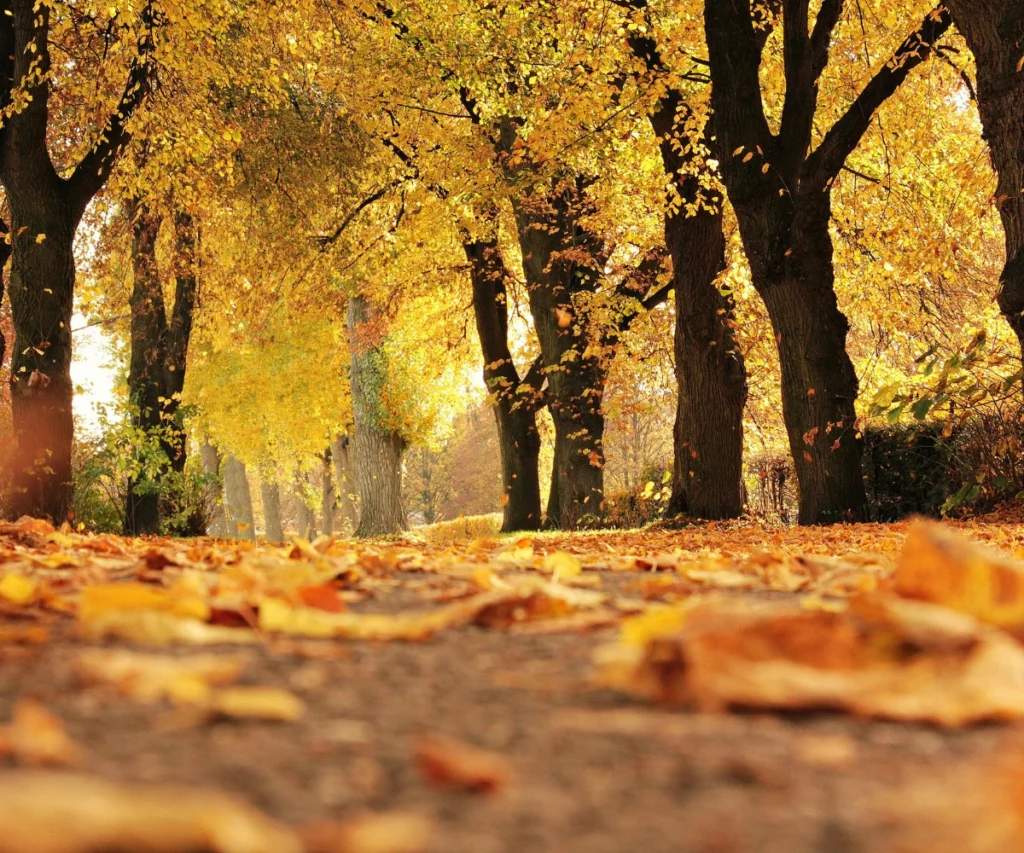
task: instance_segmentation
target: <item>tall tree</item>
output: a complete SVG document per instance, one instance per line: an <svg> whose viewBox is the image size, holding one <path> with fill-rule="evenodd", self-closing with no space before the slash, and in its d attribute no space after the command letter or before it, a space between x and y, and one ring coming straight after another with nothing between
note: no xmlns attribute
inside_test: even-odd
<svg viewBox="0 0 1024 853"><path fill-rule="evenodd" d="M151 58L154 46L154 10L148 3L137 21L123 24L133 39L135 52L119 102L95 132L96 142L74 168L55 165L48 144L51 135L50 94L56 70L51 63L51 20L56 12L52 4L26 0L10 0L0 19L0 105L6 114L0 131L0 177L10 206L12 251L10 290L15 336L11 384L16 451L12 466L13 487L7 512L13 515L28 514L64 520L70 507L72 494L71 451L73 433L70 330L75 280L73 241L85 208L104 185L112 168L130 138L129 123L149 92L152 73ZM63 63L61 74L75 63Z"/></svg>
<svg viewBox="0 0 1024 853"><path fill-rule="evenodd" d="M780 0L785 91L777 133L770 128L760 72L771 21L764 20L766 9L747 0L704 0L704 19L710 66L715 131L721 153L721 173L738 220L754 283L771 317L781 364L783 412L799 483L801 524L866 520L867 506L861 471L862 444L856 425L857 374L845 347L849 323L839 308L834 288L833 250L830 229L832 184L868 128L875 113L918 65L925 61L951 21L941 6L929 13L919 28L904 40L812 150L818 110L819 81L829 61L833 33L843 11L844 0L823 0L812 29L809 24L809 0Z"/></svg>
<svg viewBox="0 0 1024 853"><path fill-rule="evenodd" d="M180 415L180 401L186 375L187 357L197 293L196 227L191 214L178 210L173 217L173 255L174 301L170 314L166 311L163 281L158 267L156 245L163 218L146 203L135 199L127 208L132 221L132 264L134 280L130 302L131 318L131 351L128 384L136 427L159 437L167 463L157 471L153 482L141 483L134 480L129 484L125 517L125 534L133 535L158 533L160 525L160 485L167 472L183 472L187 457L187 441Z"/></svg>
<svg viewBox="0 0 1024 853"><path fill-rule="evenodd" d="M360 294L350 298L347 318L351 359L351 378L352 405L355 428L354 450L360 507L360 519L356 534L360 537L383 536L407 529L407 521L401 500L402 462L406 441L389 423L381 395L387 375L386 357L382 345L383 333L381 325L384 318L372 301Z"/></svg>
<svg viewBox="0 0 1024 853"><path fill-rule="evenodd" d="M1000 310L1015 333L1024 353L1024 2L1020 0L948 0L946 4L957 28L964 36L975 58L977 82L976 97L984 134L998 178L995 198L1005 232L1006 260L1001 276L998 302Z"/></svg>
<svg viewBox="0 0 1024 853"><path fill-rule="evenodd" d="M673 83L652 30L646 0L633 0L629 4L639 15L644 31L635 25L628 35L629 47L663 91L649 115L671 190L664 222L666 248L672 260L675 301L675 366L678 388L678 398L674 437L673 491L668 514L714 519L739 517L744 508L743 463L743 415L748 393L744 361L735 338L735 311L731 294L720 291L716 280L726 268L723 199L705 160L715 133L707 120L700 119L681 87L682 75ZM694 138L689 138L686 126L695 122L700 129Z"/></svg>

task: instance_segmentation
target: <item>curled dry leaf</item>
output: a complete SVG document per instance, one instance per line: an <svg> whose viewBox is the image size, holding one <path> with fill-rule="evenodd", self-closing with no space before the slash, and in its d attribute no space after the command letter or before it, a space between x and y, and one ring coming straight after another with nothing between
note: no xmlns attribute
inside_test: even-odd
<svg viewBox="0 0 1024 853"><path fill-rule="evenodd" d="M302 853L303 847L298 835L243 802L218 792L184 787L119 784L89 776L38 771L23 771L0 774L0 853L185 853Z"/></svg>
<svg viewBox="0 0 1024 853"><path fill-rule="evenodd" d="M265 631L312 637L386 641L415 641L424 640L443 630L471 624L498 629L523 621L562 616L583 608L597 607L607 599L605 595L591 591L570 589L555 583L524 583L520 585L487 591L436 609L392 615L340 613L330 613L306 607L294 607L276 598L267 598L260 604L259 627Z"/></svg>
<svg viewBox="0 0 1024 853"><path fill-rule="evenodd" d="M150 610L112 610L97 617L79 622L78 633L83 639L94 641L117 639L148 646L189 645L249 644L259 642L255 632L240 628L231 628L207 624L198 619L178 617L170 613Z"/></svg>
<svg viewBox="0 0 1024 853"><path fill-rule="evenodd" d="M434 825L427 817L411 813L395 812L367 813L341 822L318 822L303 828L301 833L305 846L305 853L425 853L430 849L434 835Z"/></svg>
<svg viewBox="0 0 1024 853"><path fill-rule="evenodd" d="M279 688L260 686L241 686L217 690L211 693L205 706L212 714L239 719L258 719L288 722L300 719L305 714L305 704L297 697L288 691Z"/></svg>
<svg viewBox="0 0 1024 853"><path fill-rule="evenodd" d="M211 716L288 721L299 719L305 712L304 704L290 692L278 688L259 686L226 687L238 680L249 661L245 656L200 655L185 657L171 657L120 650L93 649L80 652L76 660L76 672L85 683L107 683L115 686L128 696L142 702L170 701L179 706L196 707Z"/></svg>
<svg viewBox="0 0 1024 853"><path fill-rule="evenodd" d="M510 764L503 756L487 751L442 734L427 734L420 737L416 745L415 753L417 766L424 777L433 784L443 787L450 787L474 793L496 793L506 788L512 781L514 773Z"/></svg>
<svg viewBox="0 0 1024 853"><path fill-rule="evenodd" d="M179 704L189 704L204 700L212 687L233 684L238 680L249 661L244 655L193 655L186 657L172 657L115 649L87 649L78 653L75 663L76 672L81 680L90 684L110 684L126 695L138 701L150 703L166 699Z"/></svg>
<svg viewBox="0 0 1024 853"><path fill-rule="evenodd" d="M943 605L972 615L982 621L1024 633L1024 563L977 544L938 523L921 520L915 523L909 531L893 579L894 592L902 596Z"/></svg>
<svg viewBox="0 0 1024 853"><path fill-rule="evenodd" d="M0 728L0 754L12 756L19 764L35 766L63 766L78 763L80 756L80 750L67 733L61 720L35 699L22 699L14 706L11 724Z"/></svg>
<svg viewBox="0 0 1024 853"><path fill-rule="evenodd" d="M1005 634L981 624L969 616L924 603L878 598L857 601L846 611L810 610L784 602L714 602L696 606L681 616L679 630L649 633L636 644L625 642L599 652L602 682L644 697L712 710L740 707L776 709L834 709L872 717L960 726L980 721L1024 718L1024 649Z"/></svg>

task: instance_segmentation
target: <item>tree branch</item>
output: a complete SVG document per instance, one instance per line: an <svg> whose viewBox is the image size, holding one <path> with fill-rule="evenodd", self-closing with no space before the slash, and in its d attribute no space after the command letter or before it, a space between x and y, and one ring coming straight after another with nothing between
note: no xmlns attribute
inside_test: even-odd
<svg viewBox="0 0 1024 853"><path fill-rule="evenodd" d="M830 129L819 146L805 163L804 175L810 182L811 191L822 191L833 181L866 132L875 113L889 97L895 93L913 70L929 58L937 41L950 28L952 21L948 11L940 5L927 15L919 29L906 38L883 68L878 71L847 111Z"/></svg>
<svg viewBox="0 0 1024 853"><path fill-rule="evenodd" d="M152 90L155 71L152 56L155 45L155 15L152 3L147 3L140 16L142 30L138 39L136 56L131 65L126 84L118 105L109 117L106 125L95 145L84 157L67 182L71 203L80 215L91 200L103 187L117 159L131 141L131 132L128 127L130 121Z"/></svg>

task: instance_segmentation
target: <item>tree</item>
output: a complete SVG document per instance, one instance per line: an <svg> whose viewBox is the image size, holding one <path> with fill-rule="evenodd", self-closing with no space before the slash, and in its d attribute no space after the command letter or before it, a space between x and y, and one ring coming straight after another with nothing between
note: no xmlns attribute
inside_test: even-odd
<svg viewBox="0 0 1024 853"><path fill-rule="evenodd" d="M382 394L387 375L387 365L382 342L382 318L380 310L364 296L357 295L350 298L348 312L348 329L350 338L352 402L355 430L356 477L360 499L360 522L355 534L360 537L380 536L400 532L408 527L402 503L402 456L407 444L406 439L390 425Z"/></svg>
<svg viewBox="0 0 1024 853"><path fill-rule="evenodd" d="M995 200L1004 227L1006 246L1006 261L1000 279L999 308L1016 335L1024 352L1024 3L1019 0L949 0L946 4L958 29L966 39L975 59L977 81L976 98L984 134L998 178Z"/></svg>
<svg viewBox="0 0 1024 853"><path fill-rule="evenodd" d="M191 215L180 210L173 213L173 254L174 302L170 313L165 309L164 285L157 262L156 244L163 218L145 203L137 200L129 205L127 214L132 220L132 262L134 278L131 300L131 354L128 380L129 394L136 426L149 433L159 434L167 463L154 482L143 483L133 480L129 486L125 518L127 535L153 534L159 532L160 512L160 485L168 472L183 472L187 457L187 441L179 410L187 369L187 357L198 288L196 245L196 226Z"/></svg>
<svg viewBox="0 0 1024 853"><path fill-rule="evenodd" d="M694 72L677 76L674 83L651 31L653 27L645 0L632 2L645 32L634 22L628 36L629 46L662 91L649 115L670 187L664 226L666 247L672 260L675 301L675 363L678 391L674 441L673 491L668 513L711 519L733 518L743 513L743 415L748 393L744 361L736 343L733 295L718 288L717 280L726 267L723 196L707 162L710 141L706 137L709 121L690 103L682 87L684 80L703 82Z"/></svg>
<svg viewBox="0 0 1024 853"><path fill-rule="evenodd" d="M857 375L845 348L849 322L839 309L835 292L830 222L832 184L868 128L877 109L931 53L934 45L950 26L949 15L940 7L928 13L920 26L896 50L813 148L821 76L828 64L833 33L844 7L844 0L825 0L810 31L809 0L783 0L766 11L747 0L726 3L704 0L704 18L712 84L711 103L722 176L739 223L754 284L770 315L781 361L783 413L800 489L800 523L813 524L867 519L867 506L861 472L861 440L856 423ZM773 22L771 10L781 11L785 95L775 133L766 112L761 75L762 55Z"/></svg>
<svg viewBox="0 0 1024 853"><path fill-rule="evenodd" d="M32 0L10 0L0 17L0 54L8 59L0 65L0 106L5 112L0 134L0 176L10 208L11 264L10 292L15 334L11 382L14 435L17 447L12 465L13 487L7 512L11 515L31 514L63 521L71 505L72 387L70 377L71 341L70 329L75 279L73 241L86 206L101 189L131 136L129 124L148 94L152 82L155 12L149 3L133 18L125 16L110 27L134 48L119 100L98 128L80 127L78 132L92 135L91 146L76 165L56 164L49 150L50 137L59 131L52 120L50 105L54 81L69 73L85 75L89 61L51 64L51 46L58 34L66 34L74 24L54 18L62 13L59 8Z"/></svg>

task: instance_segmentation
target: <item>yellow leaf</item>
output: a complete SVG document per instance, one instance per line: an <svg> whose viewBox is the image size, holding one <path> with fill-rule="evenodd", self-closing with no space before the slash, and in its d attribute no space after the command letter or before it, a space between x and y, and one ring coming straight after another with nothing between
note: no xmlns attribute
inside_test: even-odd
<svg viewBox="0 0 1024 853"><path fill-rule="evenodd" d="M576 557L566 552L559 551L544 557L543 568L553 573L553 580L558 581L578 576L582 571L582 566Z"/></svg>
<svg viewBox="0 0 1024 853"><path fill-rule="evenodd" d="M300 719L305 714L305 705L297 696L283 689L261 686L242 686L217 690L211 695L206 707L217 714L228 717L291 721Z"/></svg>
<svg viewBox="0 0 1024 853"><path fill-rule="evenodd" d="M40 244L45 241L46 237L45 233L38 233L35 240L36 244Z"/></svg>
<svg viewBox="0 0 1024 853"><path fill-rule="evenodd" d="M82 592L79 608L79 619L86 622L95 620L113 611L149 610L161 612L180 617L190 617L205 621L209 616L209 605L199 596L188 590L170 590L139 583L111 583L88 587Z"/></svg>
<svg viewBox="0 0 1024 853"><path fill-rule="evenodd" d="M0 596L13 604L22 605L28 604L34 600L37 589L36 581L16 572L12 572L5 575L0 582Z"/></svg>

